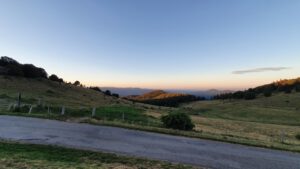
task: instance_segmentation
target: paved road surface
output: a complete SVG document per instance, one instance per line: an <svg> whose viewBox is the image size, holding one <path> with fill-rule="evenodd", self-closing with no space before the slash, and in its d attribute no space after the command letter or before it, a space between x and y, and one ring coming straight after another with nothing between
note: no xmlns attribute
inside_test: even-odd
<svg viewBox="0 0 300 169"><path fill-rule="evenodd" d="M231 168L236 169L300 169L300 154L245 146L213 141L173 136L125 129L112 127L96 126L85 124L70 123L50 120L31 118L7 116L0 116L0 139L7 139L29 143L44 144L48 144L85 149L116 153L169 161L190 164L212 168L227 169Z"/></svg>

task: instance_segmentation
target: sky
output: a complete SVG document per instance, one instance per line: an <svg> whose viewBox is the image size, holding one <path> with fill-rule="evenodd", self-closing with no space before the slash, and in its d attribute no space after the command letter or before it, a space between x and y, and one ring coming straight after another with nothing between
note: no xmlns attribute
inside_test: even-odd
<svg viewBox="0 0 300 169"><path fill-rule="evenodd" d="M56 74L68 81L78 80L87 85L100 86L152 88L161 89L244 89L286 78L295 78L300 76L300 0L294 0L180 0L38 0L0 0L0 56L9 56L23 63L32 63L37 66L45 68L49 74Z"/></svg>

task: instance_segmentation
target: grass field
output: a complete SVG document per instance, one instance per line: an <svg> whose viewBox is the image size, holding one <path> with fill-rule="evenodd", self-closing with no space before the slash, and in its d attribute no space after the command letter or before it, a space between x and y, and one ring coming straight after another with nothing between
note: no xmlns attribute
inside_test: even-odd
<svg viewBox="0 0 300 169"><path fill-rule="evenodd" d="M90 169L94 168L101 169L147 169L145 168L154 169L167 169L171 168L178 169L187 169L192 167L183 165L171 164L171 163L145 159L139 158L120 156L112 154L78 150L49 146L22 144L4 142L0 142L0 169L22 169L40 168L49 169L60 169L64 168L73 169Z"/></svg>
<svg viewBox="0 0 300 169"><path fill-rule="evenodd" d="M292 125L300 126L300 93L293 92L295 93L289 94L279 93L271 97L259 97L258 99L250 100L228 100L222 101L218 100L214 101L207 101L195 102L184 106L185 111L192 113L190 114L199 115L205 117L218 118L235 120L256 122L277 124Z"/></svg>
<svg viewBox="0 0 300 169"><path fill-rule="evenodd" d="M300 145L300 140L295 137L300 134L300 113L299 109L300 105L300 93L295 92L291 94L278 93L271 97L260 97L254 100L228 100L224 101L220 100L212 101L200 101L185 105L178 111L182 111L191 114L193 119L196 124L196 130L200 131L213 133L221 135L226 135L237 138L252 140L255 142L265 142L266 145L278 144L274 147L280 147L284 146L291 150L299 151Z"/></svg>
<svg viewBox="0 0 300 169"><path fill-rule="evenodd" d="M154 106L132 102L103 95L103 94L92 90L73 86L63 85L53 82L34 79L15 78L11 77L8 79L0 76L0 114L27 116L78 122L90 123L98 125L108 125L154 132L200 138L210 139L235 143L258 146L300 152L300 140L295 137L300 134L300 114L299 110L300 102L300 98L299 93L286 94L280 93L268 98L262 97L255 100L201 101L181 106L180 108L170 108ZM178 111L190 114L196 126L195 131L182 131L165 129L160 121L161 115L173 111ZM34 108L31 114L28 113L29 108L25 109L20 112L15 112L7 111L8 105L16 102L17 94L21 90L24 104L37 104L39 98L43 98L43 104ZM60 93L58 96L45 94L49 89L55 93ZM62 104L65 106L65 114L61 115ZM95 116L92 118L92 107L96 108ZM48 107L50 104L50 113L48 113ZM28 86L34 86L33 88Z"/></svg>

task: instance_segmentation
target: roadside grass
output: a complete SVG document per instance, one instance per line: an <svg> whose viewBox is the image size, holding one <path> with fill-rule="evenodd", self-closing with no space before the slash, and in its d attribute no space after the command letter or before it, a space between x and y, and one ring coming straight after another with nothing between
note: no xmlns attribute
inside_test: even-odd
<svg viewBox="0 0 300 169"><path fill-rule="evenodd" d="M46 145L42 145L24 144L8 142L0 141L0 169L4 169L8 168L15 169L29 169L34 168L57 169L65 168L74 169L72 168L81 169L93 168L102 169L147 169L145 168L154 169L167 169L171 168L178 169L184 169L193 168L192 166L182 165L159 161L133 157L123 156L113 154L79 150L59 147Z"/></svg>
<svg viewBox="0 0 300 169"><path fill-rule="evenodd" d="M300 126L300 94L295 92L294 93L288 94L280 93L267 98L263 97L258 98L253 100L229 100L221 101L223 100L205 101L200 101L185 105L178 111L183 111L193 115L198 115L202 117L215 118L234 120L275 124L291 125Z"/></svg>
<svg viewBox="0 0 300 169"><path fill-rule="evenodd" d="M128 106L116 105L112 105L97 107L94 115L92 118L92 109L88 108L83 108L77 109L65 107L65 111L63 115L61 113L61 107L49 107L37 106L33 107L31 113L29 113L30 106L24 104L21 108L16 111L13 110L9 111L0 110L0 114L3 114L21 116L35 117L53 119L66 121L67 120L79 121L82 119L93 118L98 120L107 121L116 121L122 123L135 124L151 126L161 127L162 125L159 119L146 114L144 109L137 108Z"/></svg>
<svg viewBox="0 0 300 169"><path fill-rule="evenodd" d="M23 112L13 112L1 111L0 114L34 117L82 123L88 123L98 125L103 125L127 128L131 129L175 135L198 138L208 139L233 143L264 147L291 151L300 152L300 141L295 136L300 133L300 126L295 126L268 124L233 120L202 117L198 115L191 115L192 119L196 126L195 131L182 131L163 128L160 119L161 113L156 113L153 111L136 108L128 106L112 105L108 106L103 106L96 109L95 117L91 117L92 110L87 108L73 109L66 108L64 116L60 114L60 107L52 108L51 110L57 109L55 112L47 113L48 109L47 107L39 107L30 114L29 115L27 109Z"/></svg>
<svg viewBox="0 0 300 169"><path fill-rule="evenodd" d="M247 125L243 124L246 122L241 122L225 120L206 118L201 119L193 117L193 119L196 125L196 129L193 131L185 131L175 130L163 128L161 126L151 125L146 124L142 122L132 122L130 123L115 119L115 120L100 119L92 118L93 117L78 118L63 116L54 115L38 114L7 113L0 113L1 114L42 118L59 120L72 122L83 123L87 123L97 125L102 125L126 128L130 129L167 134L172 135L189 137L196 138L213 140L245 145L262 147L289 151L300 152L300 140L295 139L298 131L299 133L300 128L293 128L296 126L285 126L281 125L265 124L250 122L249 121ZM284 128L285 130L284 140L281 140L281 133L277 132Z"/></svg>
<svg viewBox="0 0 300 169"><path fill-rule="evenodd" d="M15 103L19 92L22 94L22 101L27 104L38 104L39 101L43 105L53 107L60 107L64 106L69 107L76 109L80 109L83 107L87 107L91 108L117 104L120 105L133 107L143 109L149 109L159 111L168 111L173 110L173 108L150 105L145 104L141 103L137 103L123 99L105 95L103 93L83 87L75 86L71 84L59 83L44 79L36 79L19 77L7 76L0 75L0 100L4 99L10 103Z"/></svg>

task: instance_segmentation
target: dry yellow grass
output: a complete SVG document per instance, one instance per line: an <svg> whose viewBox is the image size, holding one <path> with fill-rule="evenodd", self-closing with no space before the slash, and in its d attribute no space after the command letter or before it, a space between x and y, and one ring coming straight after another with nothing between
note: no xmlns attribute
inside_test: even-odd
<svg viewBox="0 0 300 169"><path fill-rule="evenodd" d="M221 134L230 135L234 137L240 138L244 138L252 140L256 140L268 142L272 143L273 142L280 142L283 137L285 144L290 144L296 146L300 146L300 140L297 140L295 137L296 134L300 133L300 126L289 126L285 125L267 124L260 123L254 122L250 122L231 120L218 119L195 116L191 116L196 126L195 130L205 132L217 134Z"/></svg>

